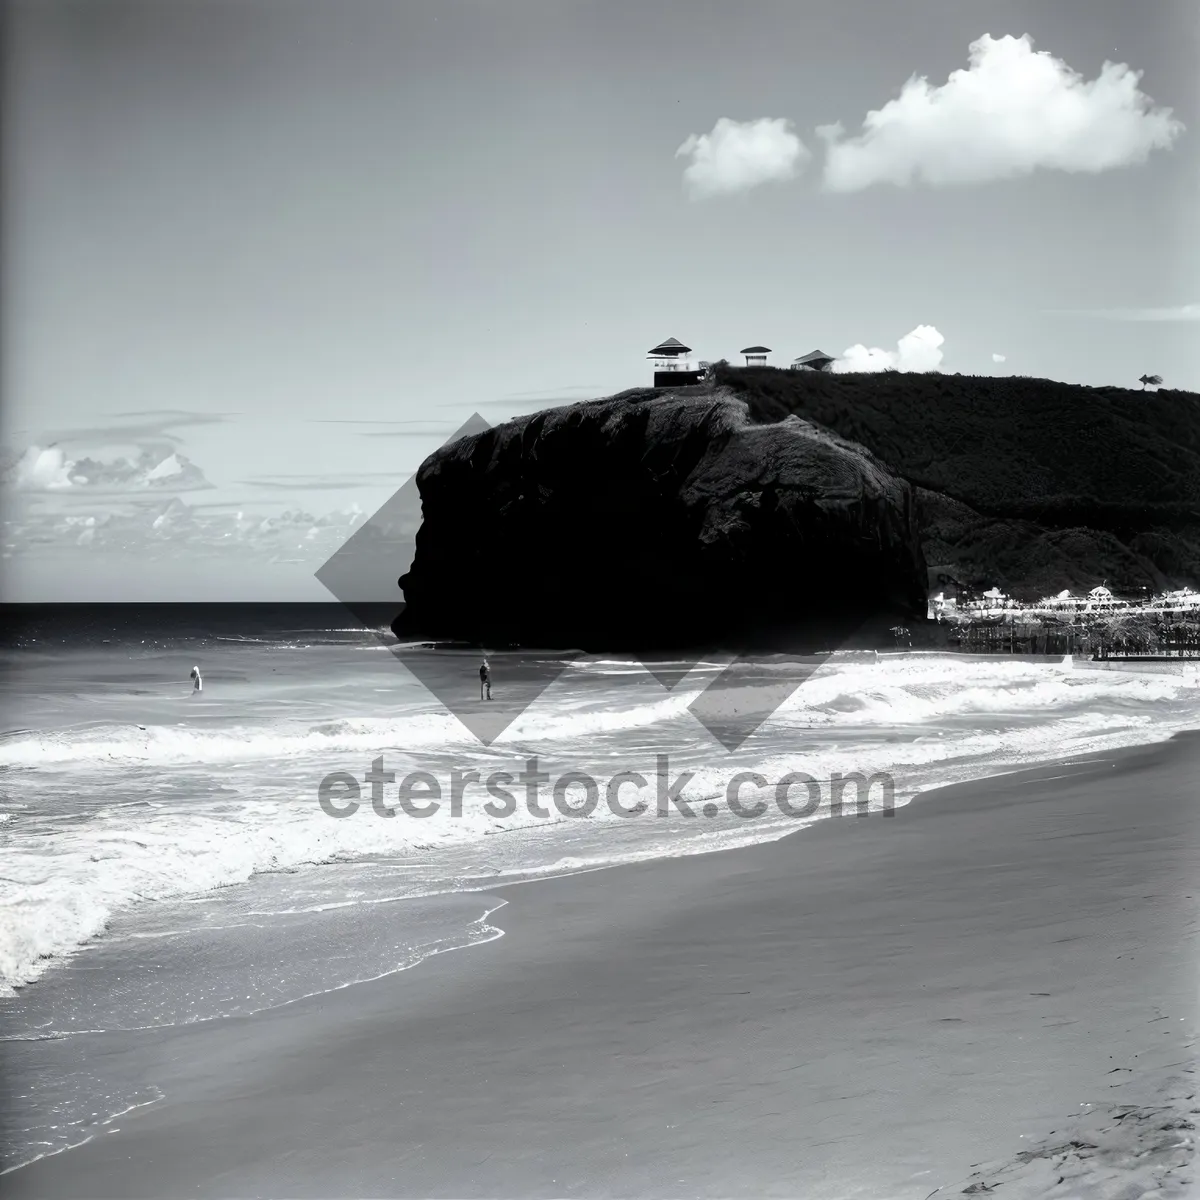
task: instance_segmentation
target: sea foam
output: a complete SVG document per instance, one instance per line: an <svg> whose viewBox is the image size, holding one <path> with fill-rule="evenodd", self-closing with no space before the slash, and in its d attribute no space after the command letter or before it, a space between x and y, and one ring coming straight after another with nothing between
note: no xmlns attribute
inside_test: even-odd
<svg viewBox="0 0 1200 1200"><path fill-rule="evenodd" d="M688 707L723 665L702 663L669 694L647 675L630 683L630 664L583 662L569 672L487 749L452 716L411 690L392 716L338 716L339 698L301 719L247 705L203 723L137 726L83 720L49 732L19 731L5 740L2 812L6 867L0 883L0 980L11 990L101 933L115 913L139 904L227 888L261 873L392 856L436 864L439 854L503 830L509 837L505 874L537 874L761 841L795 829L775 811L755 823L731 819L724 799L729 780L737 771L754 770L773 780L798 770L826 782L833 773L885 772L894 777L898 804L924 788L979 777L1055 756L1090 753L1163 737L1197 723L1200 689L1187 677L1061 669L1058 664L910 656L832 658L804 683L736 754L728 754L708 736ZM554 830L520 806L512 816L493 818L473 795L460 816L382 819L372 813L367 785L354 818L333 820L317 804L317 783L330 770L349 770L360 778L377 755L398 775L417 768L447 773L450 765L516 772L530 753L540 755L549 770L587 770L596 778L628 769L652 775L659 752L693 777L684 794L693 801L712 797L720 815L708 825L648 818L613 841L614 817L602 803L586 826L570 819ZM537 828L540 857L522 858L522 840ZM328 681L329 697L344 695L345 679Z"/></svg>

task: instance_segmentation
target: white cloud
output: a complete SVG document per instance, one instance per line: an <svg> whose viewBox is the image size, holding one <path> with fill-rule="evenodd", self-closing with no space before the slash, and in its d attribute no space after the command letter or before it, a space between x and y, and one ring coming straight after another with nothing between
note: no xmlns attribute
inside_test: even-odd
<svg viewBox="0 0 1200 1200"><path fill-rule="evenodd" d="M1200 321L1200 304L1193 303L1169 307L1153 308L1125 308L1102 310L1068 310L1066 315L1082 316L1121 321L1162 322L1191 322Z"/></svg>
<svg viewBox="0 0 1200 1200"><path fill-rule="evenodd" d="M42 491L67 489L73 485L73 474L76 464L70 460L62 449L56 446L44 448L35 445L29 447L15 464L12 473L12 485L19 491Z"/></svg>
<svg viewBox="0 0 1200 1200"><path fill-rule="evenodd" d="M185 469L178 453L172 453L144 473L144 483L148 485L160 480L169 479L183 474Z"/></svg>
<svg viewBox="0 0 1200 1200"><path fill-rule="evenodd" d="M63 512L43 506L10 507L2 526L5 544L23 555L70 547L87 547L95 551L131 553L154 559L168 559L190 555L214 555L233 567L259 556L276 561L308 557L315 567L336 550L362 525L365 514L358 505L317 515L300 508L251 513L210 506L190 505L176 496L166 501L137 500L81 512ZM379 537L386 542L388 531L382 530Z"/></svg>
<svg viewBox="0 0 1200 1200"><path fill-rule="evenodd" d="M1200 304L1187 304L1169 308L1156 308L1136 310L1127 319L1137 320L1174 322L1179 321L1200 321Z"/></svg>
<svg viewBox="0 0 1200 1200"><path fill-rule="evenodd" d="M998 364L1006 362L1006 355L998 353L993 353L991 357L993 362Z"/></svg>
<svg viewBox="0 0 1200 1200"><path fill-rule="evenodd" d="M792 129L792 122L782 118L765 118L744 122L721 117L708 134L690 135L676 151L676 157L690 157L691 161L684 171L684 181L693 199L746 191L769 182L787 180L796 177L813 156Z"/></svg>
<svg viewBox="0 0 1200 1200"><path fill-rule="evenodd" d="M920 325L900 339L894 352L875 347L869 348L861 344L852 345L831 366L831 371L841 373L874 372L892 369L903 372L921 372L938 370L943 358L941 347L945 339L937 329L930 325Z"/></svg>
<svg viewBox="0 0 1200 1200"><path fill-rule="evenodd" d="M913 76L883 108L868 112L859 135L845 140L842 125L821 126L816 132L828 145L823 184L832 191L853 192L882 182L905 186L915 181L933 185L966 184L1028 175L1039 168L1094 173L1144 162L1153 149L1168 148L1185 128L1169 108L1157 108L1139 88L1142 72L1106 61L1096 79L1089 80L1047 51L1035 51L1030 36L993 38L986 34L969 46L969 68L952 72L944 85L934 87L925 77Z"/></svg>
<svg viewBox="0 0 1200 1200"><path fill-rule="evenodd" d="M72 458L60 445L46 447L31 445L18 457L10 456L8 462L0 466L0 485L21 492L51 492L67 490L120 491L149 488L161 491L191 491L210 487L201 470L181 453L158 446L140 447L135 456L121 455L96 458L88 456Z"/></svg>

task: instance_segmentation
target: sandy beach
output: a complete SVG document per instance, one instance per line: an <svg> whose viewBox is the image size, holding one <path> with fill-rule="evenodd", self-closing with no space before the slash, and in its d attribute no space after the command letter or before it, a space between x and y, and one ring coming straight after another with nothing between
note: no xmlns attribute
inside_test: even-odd
<svg viewBox="0 0 1200 1200"><path fill-rule="evenodd" d="M110 1035L109 1051L135 1055L166 1098L114 1121L106 1135L7 1175L7 1196L785 1196L900 1199L969 1194L1123 1198L1190 1195L1197 1001L1198 734L1169 742L1060 763L929 793L892 815L830 821L766 846L610 869L443 900L477 906L505 936L472 949L438 956L411 970L258 1015L168 1030Z"/></svg>

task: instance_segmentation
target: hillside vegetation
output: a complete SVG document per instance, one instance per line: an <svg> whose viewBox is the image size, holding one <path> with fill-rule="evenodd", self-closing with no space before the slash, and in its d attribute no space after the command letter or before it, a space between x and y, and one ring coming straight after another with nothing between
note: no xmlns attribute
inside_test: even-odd
<svg viewBox="0 0 1200 1200"><path fill-rule="evenodd" d="M1064 587L1091 587L1105 579L1112 589L1129 592L1200 585L1200 395L1179 391L1084 387L1040 379L903 373L839 374L721 366L716 367L714 384L731 389L748 403L752 421L769 424L795 413L866 447L917 488L924 553L936 583L938 574L972 587L998 585L1029 600Z"/></svg>

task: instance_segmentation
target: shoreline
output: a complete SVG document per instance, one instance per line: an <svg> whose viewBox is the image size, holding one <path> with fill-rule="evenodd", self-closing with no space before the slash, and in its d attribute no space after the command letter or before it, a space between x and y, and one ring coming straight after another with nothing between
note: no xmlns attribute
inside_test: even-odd
<svg viewBox="0 0 1200 1200"><path fill-rule="evenodd" d="M515 880L511 883L491 884L485 881L473 888L440 890L420 893L406 899L428 899L444 896L479 894L526 882L543 882L598 870L605 870L657 861L673 856L659 855L645 860L605 861L592 866L555 873L542 873L540 868L530 867L527 872L515 868L511 873L516 875L529 874L528 878ZM51 956L40 965L37 973L30 978L16 983L0 979L0 1001L18 999L30 989L37 987L48 973L70 964L78 954L92 948L103 947L109 932L107 927L64 954ZM942 792L949 788L968 786L993 779L1038 769L1062 761L1061 757L1049 757L1038 762L1016 765L992 764L985 768L985 773L947 784L937 784L919 791L898 807L904 807L918 799ZM372 855L354 859L332 858L264 869L256 869L245 879L218 885L201 894L249 884L258 878L289 875L297 872L343 864L350 866L371 861ZM985 655L938 650L921 650L903 649L889 652L874 652L877 657L918 657L934 655L951 656L965 661L982 660L999 662L1014 661L1039 661L1063 656ZM1119 754L1165 743L1179 734L1173 733L1149 742L1128 742L1113 749L1093 753ZM809 829L814 825L806 824L799 829L780 834L746 846L733 847L738 850L752 849L760 845L769 845ZM537 826L519 827L487 831L477 839L481 844L483 837L523 831ZM702 850L686 856L690 857L727 852L723 846L712 851ZM1181 664L1179 671L1163 671L1160 663L1153 673L1170 674L1186 674L1185 666ZM1090 669L1095 663L1082 660L1074 664L1076 670ZM126 916L134 910L135 906L114 912L112 919ZM334 985L331 991L369 980ZM711 795L690 801L694 809L702 799L714 799ZM317 991L296 999L303 999L326 993ZM842 653L866 655L873 651L852 651ZM824 825L828 817L822 817L813 824ZM397 972L411 969L411 965L397 968ZM167 896L165 900L178 900L180 896ZM1110 666L1107 670L1119 670L1120 666ZM706 664L696 663L693 669Z"/></svg>
<svg viewBox="0 0 1200 1200"><path fill-rule="evenodd" d="M8 1173L5 1186L15 1195L283 1194L562 1195L626 1194L851 1196L853 1178L868 1194L923 1198L990 1159L1010 1186L1058 1157L1013 1158L1115 1099L1128 1109L1120 1128L1135 1150L1154 1133L1154 1116L1170 1064L1192 1063L1182 1035L1194 1032L1194 970L1181 993L1182 934L1194 926L1196 823L1189 807L1200 732L927 791L889 818L828 820L759 845L500 885L475 894L504 902L489 918L504 936L473 945L474 955L435 955L409 970L258 1014L124 1041L167 1095L89 1143ZM1136 976L1114 963L1128 953L1140 960ZM1136 1171L1181 1151L1159 1147ZM1065 938L1040 937L1051 913ZM600 1134L605 1121L622 1130L623 1143ZM870 1136L866 1157L853 1141Z"/></svg>

